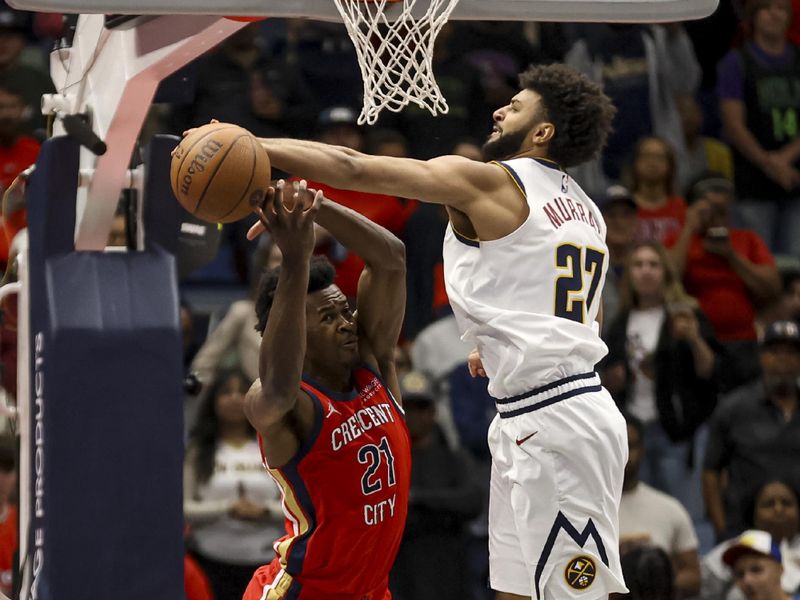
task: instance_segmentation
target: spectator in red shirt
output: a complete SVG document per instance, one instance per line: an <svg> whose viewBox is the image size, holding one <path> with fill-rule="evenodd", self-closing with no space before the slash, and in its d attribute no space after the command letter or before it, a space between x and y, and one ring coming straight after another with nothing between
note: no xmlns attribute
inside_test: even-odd
<svg viewBox="0 0 800 600"><path fill-rule="evenodd" d="M408 200L379 194L336 189L321 183L308 181L308 187L323 191L326 197L361 214L399 236L402 232L413 207ZM338 106L329 108L319 113L317 139L324 143L346 147L358 151L364 150L364 135L356 120L356 112L349 107ZM343 250L345 258L331 257L336 269L336 284L348 298L356 298L358 280L365 263L360 258Z"/></svg>
<svg viewBox="0 0 800 600"><path fill-rule="evenodd" d="M774 259L762 239L752 230L730 228L730 207L735 197L734 185L729 180L712 173L703 177L692 186L689 197L692 204L687 212L685 228L678 234L674 234L667 239L677 272L682 275L687 292L698 299L701 307L712 323L716 337L725 346L727 366L723 371L723 388L729 390L758 376L755 319L758 308L776 299L782 287Z"/></svg>
<svg viewBox="0 0 800 600"><path fill-rule="evenodd" d="M666 141L656 136L650 136L640 139L635 148L630 173L630 188L638 209L637 241L657 241L663 244L667 237L680 231L686 219L686 201L675 192L676 170L676 159L674 151Z"/></svg>

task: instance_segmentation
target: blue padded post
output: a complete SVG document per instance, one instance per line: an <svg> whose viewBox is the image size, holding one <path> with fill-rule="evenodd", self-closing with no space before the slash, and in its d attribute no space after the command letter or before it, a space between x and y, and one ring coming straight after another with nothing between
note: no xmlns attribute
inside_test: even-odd
<svg viewBox="0 0 800 600"><path fill-rule="evenodd" d="M27 534L31 550L27 560L33 566L35 598L43 600L183 600L182 473L183 450L181 337L178 318L178 296L174 257L156 247L141 253L74 252L75 196L78 174L78 144L64 137L45 142L28 190L31 350L31 431L35 432L32 448L32 524Z"/></svg>

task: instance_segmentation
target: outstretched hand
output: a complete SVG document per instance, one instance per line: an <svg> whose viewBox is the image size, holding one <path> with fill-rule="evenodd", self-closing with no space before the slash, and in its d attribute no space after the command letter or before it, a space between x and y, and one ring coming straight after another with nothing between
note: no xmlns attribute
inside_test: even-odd
<svg viewBox="0 0 800 600"><path fill-rule="evenodd" d="M284 258L306 260L310 257L315 246L315 238L314 221L324 198L322 191L308 190L306 181L287 186L285 180L279 180L276 187L268 188L263 204L254 209L261 221L252 227L247 237L251 239L268 228ZM260 231L251 237L251 233L260 226Z"/></svg>

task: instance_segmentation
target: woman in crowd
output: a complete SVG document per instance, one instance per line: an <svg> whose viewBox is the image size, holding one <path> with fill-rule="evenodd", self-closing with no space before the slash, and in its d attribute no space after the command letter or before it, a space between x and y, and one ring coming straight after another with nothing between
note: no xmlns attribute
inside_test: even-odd
<svg viewBox="0 0 800 600"><path fill-rule="evenodd" d="M710 325L693 298L688 295L675 275L665 250L659 243L649 241L636 243L630 252L622 278L620 311L612 321L605 337L610 351L600 368L604 383L622 408L640 419L645 425L645 453L641 468L641 480L679 499L695 519L702 518L699 475L692 469L694 432L712 412L716 402L715 375L716 360L715 343Z"/></svg>
<svg viewBox="0 0 800 600"><path fill-rule="evenodd" d="M768 479L755 488L755 492L747 509L746 517L749 529L766 531L779 543L782 557L783 571L781 586L786 593L800 593L800 492L782 480ZM701 592L701 600L742 600L745 595L736 587L732 571L723 563L722 556L735 539L725 541L718 545L703 558L701 564L702 587Z"/></svg>
<svg viewBox="0 0 800 600"><path fill-rule="evenodd" d="M197 419L191 434L184 469L184 511L191 528L190 544L193 554L209 577L216 600L240 600L254 570L274 557L272 543L284 533L279 488L264 470L256 436L243 411L244 396L251 383L241 370L223 371L215 378L198 411Z"/></svg>
<svg viewBox="0 0 800 600"><path fill-rule="evenodd" d="M675 187L676 177L676 158L673 150L668 143L659 137L651 136L640 139L635 147L632 161L628 175L629 183L628 187L632 192L638 211L637 239L644 241L653 240L663 243L668 236L678 234L685 223L687 206L685 199L676 193Z"/></svg>

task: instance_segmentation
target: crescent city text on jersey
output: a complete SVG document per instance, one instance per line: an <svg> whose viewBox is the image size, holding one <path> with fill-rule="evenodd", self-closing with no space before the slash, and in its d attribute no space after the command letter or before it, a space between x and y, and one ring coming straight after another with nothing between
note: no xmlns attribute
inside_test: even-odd
<svg viewBox="0 0 800 600"><path fill-rule="evenodd" d="M337 451L363 435L366 431L396 421L390 403L385 402L368 405L356 411L340 425L331 431L331 446L333 451ZM359 394L359 401L365 402L374 396L380 385L379 379L375 378L362 388Z"/></svg>
<svg viewBox="0 0 800 600"><path fill-rule="evenodd" d="M584 206L583 202L567 197L556 197L542 207L544 212L549 219L555 229L559 228L565 223L569 221L581 221L590 226L599 234L601 233L599 226L591 210Z"/></svg>

